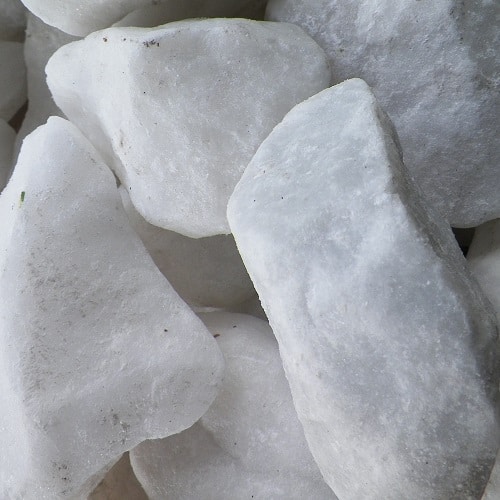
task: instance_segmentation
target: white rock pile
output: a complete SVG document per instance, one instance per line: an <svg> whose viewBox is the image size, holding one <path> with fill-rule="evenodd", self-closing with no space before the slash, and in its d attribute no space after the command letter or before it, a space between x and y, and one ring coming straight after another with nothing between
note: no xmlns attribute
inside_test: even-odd
<svg viewBox="0 0 500 500"><path fill-rule="evenodd" d="M500 316L500 91L498 7L493 1L319 0L0 0L0 500L500 500L500 357L498 331Z"/></svg>

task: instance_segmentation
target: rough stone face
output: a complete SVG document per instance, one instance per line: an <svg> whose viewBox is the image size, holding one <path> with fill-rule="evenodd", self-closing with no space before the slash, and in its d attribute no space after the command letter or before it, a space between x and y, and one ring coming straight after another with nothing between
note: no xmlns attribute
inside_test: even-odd
<svg viewBox="0 0 500 500"><path fill-rule="evenodd" d="M64 116L54 102L46 82L45 67L49 59L56 50L66 44L76 40L76 38L48 25L28 11L27 20L26 39L24 45L24 56L27 72L28 109L16 139L15 152L16 158L24 138L35 129L46 122L50 116Z"/></svg>
<svg viewBox="0 0 500 500"><path fill-rule="evenodd" d="M328 484L342 500L379 499L424 499L478 498L485 488L498 448L498 386L497 335L494 317L475 282L471 278L448 225L425 208L404 167L393 129L366 84L357 78L324 91L295 107L265 140L250 163L229 202L228 217L236 242L280 345L280 350L298 414L313 454Z"/></svg>
<svg viewBox="0 0 500 500"><path fill-rule="evenodd" d="M120 192L125 210L133 228L139 236L157 266L179 295L190 305L200 307L215 307L224 308L238 305L253 297L255 290L241 259L232 235L221 235L204 238L194 239L149 224L135 210L125 189L121 187Z"/></svg>
<svg viewBox="0 0 500 500"><path fill-rule="evenodd" d="M481 500L498 500L500 497L500 452L498 453L496 462L489 481L483 496L482 495Z"/></svg>
<svg viewBox="0 0 500 500"><path fill-rule="evenodd" d="M22 41L24 37L24 31L26 24L26 10L20 0L0 0L0 40L17 41Z"/></svg>
<svg viewBox="0 0 500 500"><path fill-rule="evenodd" d="M473 274L478 281L482 289L492 304L495 310L500 325L500 218L486 223L476 228L473 239L467 254L467 259L470 268Z"/></svg>
<svg viewBox="0 0 500 500"><path fill-rule="evenodd" d="M129 224L116 188L114 177L93 148L73 125L59 118L52 118L25 140L14 174L0 198L0 428L0 498L33 500L78 497L90 493L105 473L124 452L146 439L164 437L188 428L204 413L217 394L223 363L222 356L214 340L201 322L181 300L155 266Z"/></svg>
<svg viewBox="0 0 500 500"><path fill-rule="evenodd" d="M4 121L0 119L0 193L6 184L8 179L11 166L14 141L16 136L15 131Z"/></svg>
<svg viewBox="0 0 500 500"><path fill-rule="evenodd" d="M498 15L498 3L490 0L437 0L430 2L410 0L269 0L266 16L268 20L292 22L300 26L314 38L327 53L331 62L335 83L354 77L361 77L372 87L377 98L396 126L404 152L406 165L423 190L429 201L456 227L474 226L500 216L500 207L498 165L500 161L500 75Z"/></svg>
<svg viewBox="0 0 500 500"><path fill-rule="evenodd" d="M0 40L0 67L3 71L0 71L0 119L7 121L11 119L19 108L23 105L26 99L26 70L23 57L23 43L4 41Z"/></svg>
<svg viewBox="0 0 500 500"><path fill-rule="evenodd" d="M131 452L131 463L136 474L151 500L174 498L186 500L205 499L209 500L260 499L335 499L334 495L325 483L308 449L301 426L297 418L279 355L278 345L267 323L246 315L226 313L211 313L199 315L216 338L226 360L226 373L221 391L207 413L192 428L163 440L149 441L141 444Z"/></svg>
<svg viewBox="0 0 500 500"><path fill-rule="evenodd" d="M239 15L243 16L252 11L252 4L262 5L264 0L181 0L137 0L22 0L25 5L38 17L48 24L56 27L72 35L83 36L111 25L121 19L126 15L136 10L154 5L160 5L175 12L185 11L184 17L197 17L202 15L231 17ZM179 8L176 4L183 4L184 6Z"/></svg>
<svg viewBox="0 0 500 500"><path fill-rule="evenodd" d="M56 52L47 65L48 83L58 106L85 134L113 168L130 195L135 208L150 223L192 237L201 237L230 232L226 217L227 200L259 144L294 105L325 87L331 77L324 53L300 28L282 23L269 23L236 19L212 19L171 23L155 29L113 28L94 33L83 40L64 46Z"/></svg>

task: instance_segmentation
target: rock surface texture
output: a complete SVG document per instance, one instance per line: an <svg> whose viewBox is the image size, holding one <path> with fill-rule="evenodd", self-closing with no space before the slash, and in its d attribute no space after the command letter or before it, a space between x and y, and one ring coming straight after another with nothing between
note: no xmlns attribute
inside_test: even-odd
<svg viewBox="0 0 500 500"><path fill-rule="evenodd" d="M500 178L497 171L500 158L500 53L499 2L488 0L435 0L431 2L407 0L269 0L266 19L296 23L308 32L326 51L331 61L335 84L353 76L366 80L395 125L403 148L406 166L421 186L426 197L452 224L459 227L474 226L493 218L500 217Z"/></svg>
<svg viewBox="0 0 500 500"><path fill-rule="evenodd" d="M484 491L498 450L498 390L497 335L493 313L466 269L465 262L448 226L424 209L404 167L393 128L364 81L354 79L324 91L295 107L261 145L231 197L227 213L236 242L280 345L280 351L298 414L313 454L328 484L341 500L478 498Z"/></svg>
<svg viewBox="0 0 500 500"><path fill-rule="evenodd" d="M29 500L78 498L91 492L107 470L126 451L146 439L164 437L188 428L204 413L217 394L223 363L222 356L213 338L201 322L181 300L155 266L128 223L112 174L92 147L74 126L59 118L52 118L25 140L13 177L0 197L0 405L0 498Z"/></svg>
<svg viewBox="0 0 500 500"><path fill-rule="evenodd" d="M141 444L131 452L131 463L136 474L151 500L179 499L188 500L224 500L247 499L273 500L335 499L334 495L323 480L306 444L302 428L297 418L279 355L278 345L267 323L246 315L226 313L211 313L199 315L216 338L226 361L225 379L220 393L206 414L192 428L163 440L149 441Z"/></svg>
<svg viewBox="0 0 500 500"><path fill-rule="evenodd" d="M330 73L324 52L301 29L292 25L242 20L214 19L171 23L157 29L113 28L94 33L83 40L64 46L56 52L47 65L48 83L56 103L85 134L113 168L130 195L135 208L150 223L192 237L201 237L230 232L226 217L227 201L247 164L263 139L295 104L324 88L328 84Z"/></svg>
<svg viewBox="0 0 500 500"><path fill-rule="evenodd" d="M18 110L24 103L26 99L26 70L23 55L23 44L18 42L0 41L0 67L3 71L0 71L0 118L7 121L11 119Z"/></svg>
<svg viewBox="0 0 500 500"><path fill-rule="evenodd" d="M240 304L252 298L255 292L253 285L244 266L232 235L221 235L204 238L194 239L151 225L140 216L134 208L125 189L121 187L120 192L125 210L132 226L141 239L157 266L180 296L192 306L225 308Z"/></svg>

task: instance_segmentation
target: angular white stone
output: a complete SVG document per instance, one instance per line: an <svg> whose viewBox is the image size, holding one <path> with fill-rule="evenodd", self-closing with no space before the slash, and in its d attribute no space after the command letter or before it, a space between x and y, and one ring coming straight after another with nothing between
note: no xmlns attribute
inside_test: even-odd
<svg viewBox="0 0 500 500"><path fill-rule="evenodd" d="M164 437L188 428L205 412L218 391L223 361L215 341L201 322L181 300L155 266L129 224L116 188L114 177L95 151L75 127L61 118L52 118L25 140L14 174L0 197L0 453L0 499L74 498L91 492L103 474L123 453L145 439Z"/></svg>
<svg viewBox="0 0 500 500"><path fill-rule="evenodd" d="M231 18L235 17L257 19L262 19L265 8L266 0L219 0L214 2L213 0L192 0L188 2L168 2L158 3L146 6L129 13L122 19L113 25L118 26L152 27L172 22L190 18L213 17L226 17Z"/></svg>
<svg viewBox="0 0 500 500"><path fill-rule="evenodd" d="M0 193L5 186L7 182L11 168L13 147L16 135L14 130L4 121L0 119Z"/></svg>
<svg viewBox="0 0 500 500"><path fill-rule="evenodd" d="M16 139L15 156L17 156L22 142L26 136L39 126L45 123L50 116L64 116L54 102L46 82L45 67L49 59L56 50L66 44L76 40L76 38L48 25L28 11L27 19L26 38L24 46L24 57L27 69L28 109Z"/></svg>
<svg viewBox="0 0 500 500"><path fill-rule="evenodd" d="M258 146L292 106L327 86L329 79L329 69L323 51L300 28L282 23L269 23L236 19L211 19L170 23L157 29L111 28L91 35L84 40L64 46L56 52L47 65L48 84L59 107L84 133L104 156L127 189L137 210L150 223L192 237L201 237L230 232L225 213L228 198Z"/></svg>
<svg viewBox="0 0 500 500"><path fill-rule="evenodd" d="M22 41L24 36L24 32L26 24L26 9L20 0L0 0L0 40L17 41Z"/></svg>
<svg viewBox="0 0 500 500"><path fill-rule="evenodd" d="M4 41L0 40L0 118L7 121L10 120L26 100L26 71L23 54L23 44L18 42Z"/></svg>
<svg viewBox="0 0 500 500"><path fill-rule="evenodd" d="M191 17L190 13L208 13L208 15L218 15L230 17L236 15L248 14L252 3L260 5L266 2L262 0L138 0L22 0L25 5L36 15L42 19L48 24L56 27L72 35L83 36L111 25L133 11L153 5L164 5L174 11L178 10L177 4L185 5L185 17ZM216 14L209 14L213 10Z"/></svg>
<svg viewBox="0 0 500 500"><path fill-rule="evenodd" d="M228 207L229 221L238 246L278 341L294 401L312 452L327 482L341 499L426 499L476 498L484 489L497 452L499 428L495 413L498 397L497 335L494 318L478 288L467 272L464 260L448 226L425 209L404 168L391 126L366 84L356 78L320 93L294 108L262 144L236 188Z"/></svg>
<svg viewBox="0 0 500 500"><path fill-rule="evenodd" d="M473 226L500 216L500 177L497 172L500 158L500 61L498 19L498 2L493 0L468 1L450 0L417 1L410 0L269 0L266 18L270 20L292 22L302 27L325 49L331 61L335 84L353 76L365 79L396 126L404 152L406 166L421 186L428 200L456 227Z"/></svg>
<svg viewBox="0 0 500 500"><path fill-rule="evenodd" d="M478 281L482 289L492 304L495 310L500 325L500 218L486 223L476 228L473 239L467 254L467 259L470 268L473 274Z"/></svg>
<svg viewBox="0 0 500 500"><path fill-rule="evenodd" d="M123 205L133 228L139 236L157 266L179 295L192 306L225 308L240 304L253 297L255 290L241 259L232 235L221 235L204 238L194 239L149 224L135 210L125 189L120 187Z"/></svg>
<svg viewBox="0 0 500 500"><path fill-rule="evenodd" d="M227 362L223 387L210 409L194 426L180 434L161 440L147 441L131 451L131 463L138 478L151 500L161 500L168 498L188 500L207 499L227 500L244 499L335 499L334 495L325 483L309 451L293 405L289 387L285 377L276 341L267 323L246 315L226 313L211 313L199 315L216 338Z"/></svg>

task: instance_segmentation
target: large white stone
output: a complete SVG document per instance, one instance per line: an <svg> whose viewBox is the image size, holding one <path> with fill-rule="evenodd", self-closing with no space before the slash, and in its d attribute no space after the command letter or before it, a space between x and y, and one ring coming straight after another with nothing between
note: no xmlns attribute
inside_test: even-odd
<svg viewBox="0 0 500 500"><path fill-rule="evenodd" d="M252 12L252 4L262 5L265 0L136 0L22 0L25 5L36 15L47 23L73 35L84 36L94 31L108 27L133 11L153 5L165 5L165 9L170 9L174 12L185 12L182 17L197 17L202 15L231 17L237 15L242 15ZM183 4L179 8L176 4Z"/></svg>
<svg viewBox="0 0 500 500"><path fill-rule="evenodd" d="M14 174L0 198L0 494L0 498L30 500L71 498L90 493L103 474L124 452L146 439L164 437L188 428L204 413L217 394L223 363L222 356L214 340L201 322L182 301L158 270L128 223L112 174L92 147L75 127L61 118L52 118L25 140Z"/></svg>
<svg viewBox="0 0 500 500"><path fill-rule="evenodd" d="M18 41L22 41L24 37L24 32L26 24L26 9L20 0L0 0L0 40Z"/></svg>
<svg viewBox="0 0 500 500"><path fill-rule="evenodd" d="M0 119L0 193L5 186L7 182L11 168L13 147L16 135L14 130L4 121Z"/></svg>
<svg viewBox="0 0 500 500"><path fill-rule="evenodd" d="M226 313L209 313L200 316L217 339L226 361L225 379L221 391L208 411L194 426L180 434L161 440L147 441L131 451L131 463L138 478L151 500L178 499L189 500L288 499L335 499L334 495L323 480L306 444L302 428L296 415L278 351L278 345L267 323L246 315Z"/></svg>
<svg viewBox="0 0 500 500"><path fill-rule="evenodd" d="M16 139L15 156L17 156L24 138L39 126L45 123L50 116L64 116L54 102L46 82L45 67L49 59L56 50L66 44L76 40L76 38L46 24L40 19L28 12L27 18L26 39L24 45L24 57L27 69L27 79L28 109Z"/></svg>
<svg viewBox="0 0 500 500"><path fill-rule="evenodd" d="M104 156L127 189L137 210L150 223L192 237L201 237L230 232L225 213L228 198L258 146L292 106L325 87L329 80L329 69L323 51L300 28L282 23L269 23L236 19L210 19L171 23L155 29L125 28L110 28L63 47L54 54L47 66L48 83L57 104L84 133Z"/></svg>
<svg viewBox="0 0 500 500"><path fill-rule="evenodd" d="M248 167L229 202L228 217L236 242L280 345L280 350L296 407L313 454L326 480L341 500L477 498L485 488L498 447L499 427L495 413L498 397L497 335L493 313L469 273L448 225L425 208L404 167L393 129L366 84L357 78L324 91L295 107L264 141Z"/></svg>
<svg viewBox="0 0 500 500"><path fill-rule="evenodd" d="M478 281L482 289L491 302L495 310L500 325L500 218L486 223L476 228L469 250L467 254L467 258L471 271Z"/></svg>
<svg viewBox="0 0 500 500"><path fill-rule="evenodd" d="M123 204L131 224L160 270L181 297L192 306L225 308L238 305L252 298L255 293L253 285L244 266L232 235L221 235L204 238L194 239L149 224L135 210L125 189L120 187Z"/></svg>
<svg viewBox="0 0 500 500"><path fill-rule="evenodd" d="M500 69L498 15L498 2L494 0L434 0L430 2L409 0L269 0L266 17L270 20L292 22L304 28L326 51L331 61L335 84L353 76L365 79L396 126L403 147L406 165L423 190L427 198L454 226L475 226L500 215L500 178L497 173L500 159Z"/></svg>
<svg viewBox="0 0 500 500"><path fill-rule="evenodd" d="M26 100L26 70L23 55L23 44L18 42L4 41L0 40L0 118L6 121L10 120Z"/></svg>
<svg viewBox="0 0 500 500"><path fill-rule="evenodd" d="M115 26L153 27L171 22L190 18L215 17L262 19L264 15L266 0L219 0L214 2L213 0L192 0L188 1L178 2L171 1L151 4L132 11L114 25Z"/></svg>

